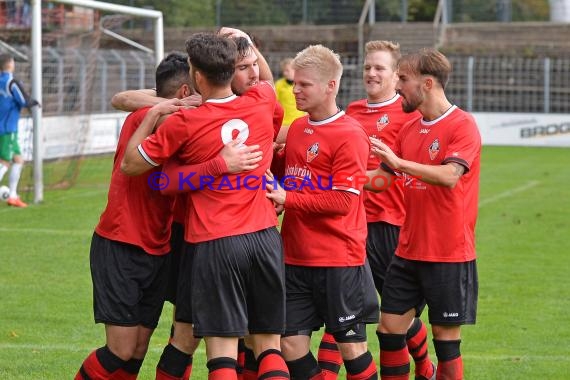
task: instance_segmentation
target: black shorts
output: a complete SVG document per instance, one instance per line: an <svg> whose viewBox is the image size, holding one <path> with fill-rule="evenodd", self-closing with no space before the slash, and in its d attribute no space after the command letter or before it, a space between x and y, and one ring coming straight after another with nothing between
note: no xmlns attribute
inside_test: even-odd
<svg viewBox="0 0 570 380"><path fill-rule="evenodd" d="M368 231L366 245L367 256L372 273L376 289L381 296L382 294L382 289L388 266L394 256L395 251L397 247L399 237L400 227L383 222L367 223Z"/></svg>
<svg viewBox="0 0 570 380"><path fill-rule="evenodd" d="M332 333L345 330L356 324L377 323L379 314L378 300L369 265L367 263L363 266L349 267L313 267L286 265L286 288L287 292L286 313L286 335L305 335L307 331L319 330L324 324L327 331Z"/></svg>
<svg viewBox="0 0 570 380"><path fill-rule="evenodd" d="M415 314L420 315L424 299L429 309L429 322L433 325L452 325L475 324L478 295L478 281L476 261L456 263L449 263L414 261L395 256L392 261L387 273L384 285L381 307L382 312L401 315L413 308L417 309Z"/></svg>
<svg viewBox="0 0 570 380"><path fill-rule="evenodd" d="M175 320L178 321L188 323L192 323L192 272L194 257L196 246L195 244L183 241L180 256L178 276L177 282L176 301Z"/></svg>
<svg viewBox="0 0 570 380"><path fill-rule="evenodd" d="M192 275L192 312L195 336L240 337L249 334L280 334L284 331L285 321L285 294L283 253L281 237L275 227L256 232L217 239L196 244L196 251Z"/></svg>
<svg viewBox="0 0 570 380"><path fill-rule="evenodd" d="M180 259L182 255L184 239L184 225L177 222L172 222L170 243L171 247L170 260L170 273L168 279L168 285L167 289L166 300L170 302L174 305L176 304L176 299L178 282L179 272L181 267L180 264Z"/></svg>
<svg viewBox="0 0 570 380"><path fill-rule="evenodd" d="M93 289L93 302L95 322L123 326L133 326L140 325L152 329L156 328L164 304L169 266L169 255L150 255L140 248L133 245L106 239L94 233L91 244L90 255L90 260Z"/></svg>

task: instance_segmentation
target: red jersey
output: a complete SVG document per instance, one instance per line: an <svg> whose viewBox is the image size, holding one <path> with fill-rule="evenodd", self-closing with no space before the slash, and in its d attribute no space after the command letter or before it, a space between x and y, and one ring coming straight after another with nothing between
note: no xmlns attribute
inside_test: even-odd
<svg viewBox="0 0 570 380"><path fill-rule="evenodd" d="M258 168L250 172L237 174L230 174L215 178L203 178L203 185L191 194L191 205L188 209L186 219L185 240L194 243L230 236L254 232L276 225L277 220L272 202L266 198L266 192L263 182L264 173L269 167L273 152L273 118L276 101L275 91L267 82L263 82L238 97L234 95L223 99L210 99L197 108L179 111L167 118L154 135L149 135L138 148L143 157L152 165L159 165L172 156L176 156L182 164L194 164L204 162L216 157L226 143L239 136L246 145L259 144L263 155Z"/></svg>
<svg viewBox="0 0 570 380"><path fill-rule="evenodd" d="M154 255L161 255L170 252L170 236L171 230L173 197L161 195L160 191L149 186L149 176L160 171L160 167L138 176L128 176L121 172L120 165L129 140L141 123L149 108L144 108L130 114L125 121L121 131L115 155L108 196L107 205L95 230L97 234L108 239L136 245L148 253Z"/></svg>
<svg viewBox="0 0 570 380"><path fill-rule="evenodd" d="M347 215L324 215L303 210L286 208L281 231L284 245L285 262L292 265L337 267L342 266L359 266L364 264L366 255L365 244L367 230L365 213L362 198L363 183L356 180L365 176L367 159L370 148L369 140L362 126L354 119L341 111L328 119L316 122L311 120L306 116L296 119L289 128L285 150L285 189L313 196L328 191L348 191L359 197L356 207L351 208Z"/></svg>
<svg viewBox="0 0 570 380"><path fill-rule="evenodd" d="M481 138L476 123L470 114L454 106L450 110L435 120L428 122L419 118L405 125L402 129L397 139L394 152L401 158L427 165L441 165L451 162L462 164L466 169L454 188L432 185L423 182L419 179L404 174L404 196L406 211L406 218L401 229L396 255L407 259L434 262L466 262L476 259L474 234L478 208L478 197L480 166Z"/></svg>
<svg viewBox="0 0 570 380"><path fill-rule="evenodd" d="M406 113L402 110L402 98L396 94L392 99L378 103L368 103L367 99L358 100L349 104L346 113L360 122L369 136L379 139L393 149L397 135L403 124L419 116L420 112ZM364 203L366 211L367 222L385 222L399 227L403 224L405 216L402 181L396 180L389 188L382 192L376 193L369 191L364 191ZM372 170L377 169L381 161L374 155L369 153L367 169Z"/></svg>
<svg viewBox="0 0 570 380"><path fill-rule="evenodd" d="M284 110L282 106L277 102L274 110L273 119L274 136L273 138L274 142L278 136L280 130L282 125L282 123L284 116Z"/></svg>

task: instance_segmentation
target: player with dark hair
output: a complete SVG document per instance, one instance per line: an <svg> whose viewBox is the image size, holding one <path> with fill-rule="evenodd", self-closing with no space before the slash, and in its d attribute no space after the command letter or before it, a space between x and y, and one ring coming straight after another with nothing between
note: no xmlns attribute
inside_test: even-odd
<svg viewBox="0 0 570 380"><path fill-rule="evenodd" d="M197 33L188 40L186 46L191 65L191 76L196 89L201 93L204 103L197 108L178 112L168 118L154 134L150 134L161 115L170 110L173 106L168 102L152 107L141 127L131 139L121 168L130 175L138 175L174 156L184 163L201 163L212 159L236 135L244 144L259 145L263 155L258 167L249 173L251 180L246 188L239 186L240 177L233 175L216 178L210 186L191 193L192 207L187 211L185 240L196 244L191 278L192 284L192 321L195 335L204 337L207 349L209 379L236 379L237 342L239 337L250 334L253 341L253 348L258 360L260 377L271 375L275 379L289 379L287 368L280 352L279 338L284 328L284 284L281 239L275 227L277 222L271 202L267 201L262 183L262 175L269 166L272 157L273 139L272 117L276 101L274 90L269 83L264 82L252 87L240 97L234 96L230 85L235 69L237 50L235 43L230 39L206 33ZM177 311L177 321L172 343L161 359L185 355L179 348L178 329L190 323L182 322ZM180 367L171 362L173 370L180 374ZM165 373L164 379L178 378Z"/></svg>
<svg viewBox="0 0 570 380"><path fill-rule="evenodd" d="M324 379L324 374L310 351L310 338L313 331L325 326L325 331L333 335L338 343L346 367L348 379L375 379L378 373L366 340L366 324L378 322L378 303L371 272L366 260L366 220L362 198L363 182L358 182L366 175L366 163L370 146L367 135L361 125L338 108L336 100L342 73L342 65L337 54L322 45L310 46L297 54L293 62L295 87L294 92L298 109L307 112L308 116L296 119L289 128L285 148L285 185L289 190L274 186L267 195L279 207L285 209L282 230L285 252L287 300L286 307L286 332L282 339L282 347L292 378L309 379Z"/></svg>
<svg viewBox="0 0 570 380"><path fill-rule="evenodd" d="M398 247L386 274L382 295L380 332L381 376L385 379L408 379L409 363L406 334L411 322L418 317L427 303L435 350L438 360L436 379L463 379L463 365L460 350L462 324L475 324L478 292L478 285L474 236L477 214L481 143L479 131L472 116L449 102L444 91L452 66L444 55L433 49L423 49L416 53L405 56L399 60L397 91L402 97L403 110L410 113L418 110L422 115L403 126L392 148L380 140L372 139L372 152L382 160L381 167L368 174L390 176L398 174L404 180L404 201L406 216L400 232ZM443 223L434 223L435 217Z"/></svg>
<svg viewBox="0 0 570 380"><path fill-rule="evenodd" d="M353 102L348 105L346 113L359 121L364 127L369 137L379 139L392 148L397 135L405 123L420 116L419 112L405 113L402 109L402 98L396 93L397 73L397 62L401 56L399 44L388 41L371 41L366 43L363 70L363 84L368 97ZM402 181L398 180L383 192L364 191L364 198L367 220L367 236L366 251L377 291L381 295L386 272L397 246L400 228L404 221L405 216ZM407 333L406 338L409 353L415 360L415 379L430 379L435 376L434 367L429 358L427 343L427 330L424 323L419 318L415 318ZM341 361L334 339L330 334L324 334L319 353L319 363L327 375L327 379L336 379ZM371 170L378 167L379 161L375 155L369 155L367 168ZM388 185L383 178L379 178L372 187L384 187Z"/></svg>
<svg viewBox="0 0 570 380"><path fill-rule="evenodd" d="M170 234L172 215L173 197L164 196L149 186L149 176L159 172L158 167L146 176L130 177L120 171L120 165L129 140L139 127L149 108L143 108L129 115L122 128L115 156L107 204L93 235L90 254L93 289L95 322L105 324L106 345L91 353L85 360L75 378L80 379L136 379L146 353L151 335L156 327L163 307L169 270ZM192 92L186 56L174 52L162 61L156 71L156 79L160 97L175 98L173 104L182 104L180 100Z"/></svg>
<svg viewBox="0 0 570 380"><path fill-rule="evenodd" d="M28 205L21 200L17 193L17 189L24 163L21 152L18 140L18 125L21 109L25 107L30 108L39 104L38 102L30 98L24 90L22 85L13 76L15 65L14 58L9 54L0 54L0 182L8 170L11 166L9 177L9 196L6 203L11 206L24 208Z"/></svg>

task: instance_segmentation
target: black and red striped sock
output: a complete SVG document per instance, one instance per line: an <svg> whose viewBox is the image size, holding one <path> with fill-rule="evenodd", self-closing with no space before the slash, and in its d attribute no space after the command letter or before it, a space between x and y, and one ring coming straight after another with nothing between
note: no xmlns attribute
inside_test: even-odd
<svg viewBox="0 0 570 380"><path fill-rule="evenodd" d="M93 379L110 380L112 375L124 365L126 362L114 354L109 350L107 346L104 346L92 352L84 361L74 379L77 380L88 380Z"/></svg>
<svg viewBox="0 0 570 380"><path fill-rule="evenodd" d="M405 334L386 334L377 332L380 344L380 371L381 379L388 380L408 380L410 370L409 355L406 344Z"/></svg>
<svg viewBox="0 0 570 380"><path fill-rule="evenodd" d="M347 380L374 380L378 379L378 375L376 365L370 352L368 351L356 358L351 360L345 360L345 366L347 373Z"/></svg>
<svg viewBox="0 0 570 380"><path fill-rule="evenodd" d="M433 375L434 367L429 357L427 341L427 329L424 323L419 318L415 318L406 335L406 341L409 352L415 363L415 376L421 378L430 379Z"/></svg>
<svg viewBox="0 0 570 380"><path fill-rule="evenodd" d="M286 363L289 370L290 376L293 379L323 380L325 380L317 361L311 352L309 351L306 355L298 359L291 361L287 361Z"/></svg>
<svg viewBox="0 0 570 380"><path fill-rule="evenodd" d="M156 380L182 380L189 364L191 364L191 355L185 353L179 350L171 344L168 344L164 349L156 368Z"/></svg>
<svg viewBox="0 0 570 380"><path fill-rule="evenodd" d="M244 378L243 371L244 373L245 363L245 352L246 348L244 339L240 338L238 341L238 351L237 360L236 373L237 371L238 380L243 380Z"/></svg>
<svg viewBox="0 0 570 380"><path fill-rule="evenodd" d="M320 343L318 353L318 364L322 371L325 380L336 380L338 376L343 360L333 335L329 333L325 332Z"/></svg>
<svg viewBox="0 0 570 380"><path fill-rule="evenodd" d="M243 374L243 380L257 380L258 376L258 363L256 359L253 351L246 346L245 349L245 354Z"/></svg>
<svg viewBox="0 0 570 380"><path fill-rule="evenodd" d="M110 380L136 380L138 375L144 359L138 359L132 358L124 364L122 368L113 373Z"/></svg>
<svg viewBox="0 0 570 380"><path fill-rule="evenodd" d="M460 349L461 340L445 341L433 339L433 341L438 361L436 378L450 380L463 380L463 364Z"/></svg>
<svg viewBox="0 0 570 380"><path fill-rule="evenodd" d="M207 367L209 371L208 380L237 380L237 374L236 370L237 360L229 357L217 357L219 358L212 359L207 362Z"/></svg>
<svg viewBox="0 0 570 380"><path fill-rule="evenodd" d="M268 349L260 354L257 361L258 365L258 378L261 379L281 380L290 379L289 371L286 364L284 359L280 351L276 349Z"/></svg>

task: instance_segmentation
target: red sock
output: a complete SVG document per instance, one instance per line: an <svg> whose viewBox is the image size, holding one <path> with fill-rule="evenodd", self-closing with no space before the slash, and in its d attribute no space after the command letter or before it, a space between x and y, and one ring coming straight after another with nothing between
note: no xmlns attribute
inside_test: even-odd
<svg viewBox="0 0 570 380"><path fill-rule="evenodd" d="M436 378L439 380L463 380L463 365L460 350L460 344L461 340L445 341L437 340L433 339L434 345L438 359L438 364Z"/></svg>
<svg viewBox="0 0 570 380"><path fill-rule="evenodd" d="M275 349L270 349L261 353L258 358L258 378L266 379L271 380L281 380L290 379L289 371L286 364L280 351Z"/></svg>
<svg viewBox="0 0 570 380"><path fill-rule="evenodd" d="M192 370L193 358L194 357L190 356L189 361L189 362L183 375L182 380L189 380L191 375Z"/></svg>
<svg viewBox="0 0 570 380"><path fill-rule="evenodd" d="M347 380L362 380L377 379L377 369L371 354L368 350L367 352L358 357L354 359L345 361L345 366L347 373Z"/></svg>
<svg viewBox="0 0 570 380"><path fill-rule="evenodd" d="M459 357L449 361L438 361L437 373L436 378L439 380L463 380L463 367L462 358L460 355Z"/></svg>
<svg viewBox="0 0 570 380"><path fill-rule="evenodd" d="M174 376L158 368L156 370L155 376L155 380L181 380L182 378Z"/></svg>
<svg viewBox="0 0 570 380"><path fill-rule="evenodd" d="M237 375L236 368L237 362L235 359L227 357L221 357L212 359L207 362L207 367L209 371L208 380L237 380Z"/></svg>
<svg viewBox="0 0 570 380"><path fill-rule="evenodd" d="M343 361L339 350L335 340L332 334L325 332L320 343L318 353L318 362L319 366L322 370L323 374L325 380L335 380L338 378L338 374Z"/></svg>
<svg viewBox="0 0 570 380"><path fill-rule="evenodd" d="M125 362L115 355L105 346L92 352L84 361L74 379L79 380L95 379L102 380L110 380L112 375L119 369L122 367Z"/></svg>
<svg viewBox="0 0 570 380"><path fill-rule="evenodd" d="M424 323L419 318L415 318L412 325L407 332L406 339L408 350L415 363L415 376L430 379L433 375L434 367L428 355L427 334L427 329Z"/></svg>
<svg viewBox="0 0 570 380"><path fill-rule="evenodd" d="M381 379L388 380L408 380L410 370L409 355L404 334L385 334L377 332L380 344L380 369Z"/></svg>

